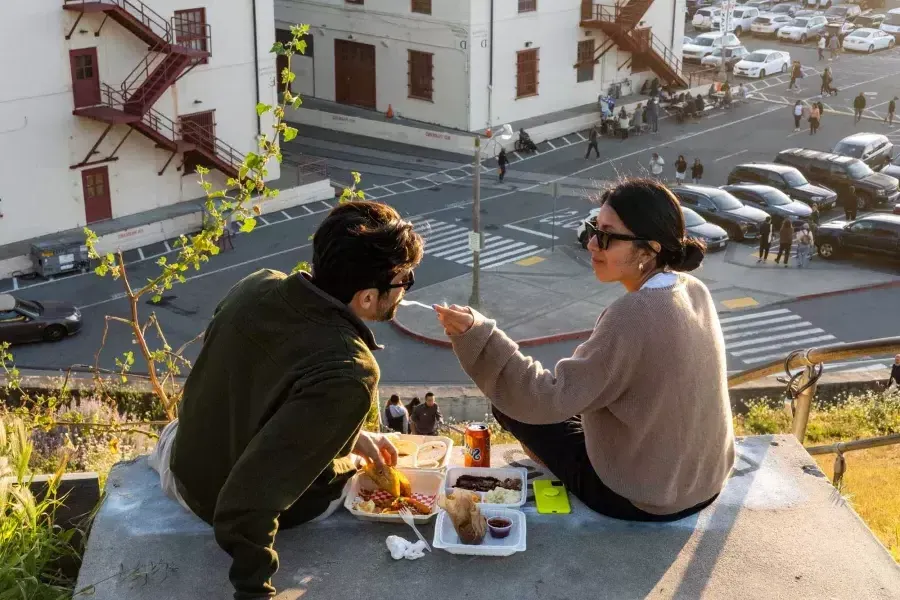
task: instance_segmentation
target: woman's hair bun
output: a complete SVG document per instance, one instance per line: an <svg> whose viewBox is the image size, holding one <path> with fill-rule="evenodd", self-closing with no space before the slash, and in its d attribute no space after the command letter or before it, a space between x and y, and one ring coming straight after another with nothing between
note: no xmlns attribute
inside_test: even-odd
<svg viewBox="0 0 900 600"><path fill-rule="evenodd" d="M686 238L681 252L666 253L664 260L665 266L674 271L688 272L694 270L700 266L705 256L706 248L705 243L695 238Z"/></svg>

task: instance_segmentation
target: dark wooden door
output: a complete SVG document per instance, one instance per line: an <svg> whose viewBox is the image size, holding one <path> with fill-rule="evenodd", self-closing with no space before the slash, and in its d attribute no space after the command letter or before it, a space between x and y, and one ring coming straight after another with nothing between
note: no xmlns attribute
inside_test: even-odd
<svg viewBox="0 0 900 600"><path fill-rule="evenodd" d="M194 144L198 147L208 150L214 150L215 146L215 111L205 111L181 116L180 119L182 123L183 139Z"/></svg>
<svg viewBox="0 0 900 600"><path fill-rule="evenodd" d="M335 40L335 98L336 102L376 109L376 72L375 49L373 45L359 43L346 40Z"/></svg>
<svg viewBox="0 0 900 600"><path fill-rule="evenodd" d="M82 178L86 220L88 224L112 218L111 201L108 170L106 166L82 170Z"/></svg>
<svg viewBox="0 0 900 600"><path fill-rule="evenodd" d="M101 96L96 47L70 51L70 59L73 87L74 104L76 108L100 104Z"/></svg>
<svg viewBox="0 0 900 600"><path fill-rule="evenodd" d="M634 41L635 50L632 56L632 63L631 68L632 72L641 72L649 69L649 64L646 56L651 50L651 28L636 28L630 34Z"/></svg>

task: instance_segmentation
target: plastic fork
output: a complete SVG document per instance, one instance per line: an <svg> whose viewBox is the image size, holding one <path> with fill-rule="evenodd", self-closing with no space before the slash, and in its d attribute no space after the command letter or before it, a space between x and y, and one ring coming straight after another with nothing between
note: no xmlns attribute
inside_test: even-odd
<svg viewBox="0 0 900 600"><path fill-rule="evenodd" d="M432 549L426 540L419 531L415 524L413 515L409 509L404 507L399 510L399 514L404 522L411 527L416 534L420 541L424 542L426 549L432 553Z"/></svg>

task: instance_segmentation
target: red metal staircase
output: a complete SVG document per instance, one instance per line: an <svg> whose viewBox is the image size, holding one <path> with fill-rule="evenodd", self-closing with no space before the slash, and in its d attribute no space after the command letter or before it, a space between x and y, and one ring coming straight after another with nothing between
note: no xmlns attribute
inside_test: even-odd
<svg viewBox="0 0 900 600"><path fill-rule="evenodd" d="M98 105L76 108L74 114L106 123L108 126L84 160L73 168L114 160L117 151L132 130L138 131L172 154L159 174L163 173L176 154L182 153L194 163L218 169L230 177L236 177L244 156L209 132L200 133L201 128L194 123L177 123L152 108L166 90L198 64L210 57L210 27L206 23L198 36L197 24L183 24L174 19L170 22L139 0L63 0L63 9L79 13L67 37L68 40L85 14L102 13L104 17L95 35L99 34L108 19L112 19L148 45L148 52L117 89L101 83L101 99ZM99 161L91 161L99 145L115 124L128 124L129 131L109 157Z"/></svg>
<svg viewBox="0 0 900 600"><path fill-rule="evenodd" d="M648 28L637 28L653 0L626 0L613 6L593 4L592 0L582 0L581 27L601 30L608 38L596 51L593 59L595 63L613 47L617 47L632 54L631 60L633 64L638 60L656 74L664 84L680 87L687 87L688 83L683 75L681 60L657 37Z"/></svg>

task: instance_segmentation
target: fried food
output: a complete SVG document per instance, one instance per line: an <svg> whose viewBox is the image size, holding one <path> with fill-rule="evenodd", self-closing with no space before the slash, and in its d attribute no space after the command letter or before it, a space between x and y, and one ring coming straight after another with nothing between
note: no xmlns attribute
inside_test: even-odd
<svg viewBox="0 0 900 600"><path fill-rule="evenodd" d="M459 493L440 499L440 506L445 509L462 543L469 545L477 545L483 542L487 529L487 522L470 494Z"/></svg>
<svg viewBox="0 0 900 600"><path fill-rule="evenodd" d="M386 465L380 472L374 463L370 463L362 470L375 484L378 488L383 490L395 497L408 496L412 495L411 485L407 477L395 468Z"/></svg>

